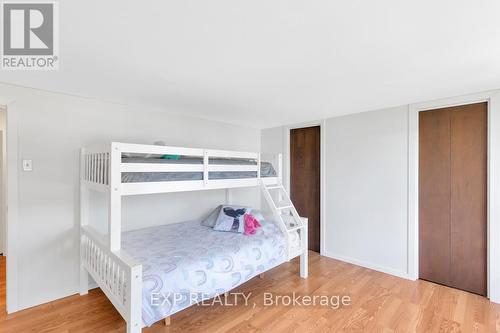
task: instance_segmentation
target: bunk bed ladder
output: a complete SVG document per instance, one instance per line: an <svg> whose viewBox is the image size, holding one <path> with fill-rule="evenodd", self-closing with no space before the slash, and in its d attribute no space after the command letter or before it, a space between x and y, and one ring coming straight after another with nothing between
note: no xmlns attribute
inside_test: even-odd
<svg viewBox="0 0 500 333"><path fill-rule="evenodd" d="M307 230L305 222L299 215L286 190L280 182L271 185L267 185L261 181L261 190L268 205L271 209L275 220L278 222L282 232L286 235L288 245L293 243L289 241L294 232L298 232L300 240L298 247L288 246L288 251L287 255L289 260L303 253L307 243Z"/></svg>

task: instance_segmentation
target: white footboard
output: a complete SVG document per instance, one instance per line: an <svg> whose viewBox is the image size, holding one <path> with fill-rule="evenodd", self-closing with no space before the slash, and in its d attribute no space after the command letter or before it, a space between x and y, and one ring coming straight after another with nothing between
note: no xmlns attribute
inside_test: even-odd
<svg viewBox="0 0 500 333"><path fill-rule="evenodd" d="M89 226L82 226L81 235L81 267L88 272L120 313L127 323L127 332L141 332L143 326L141 313L142 309L142 266L120 251L111 252L99 234Z"/></svg>

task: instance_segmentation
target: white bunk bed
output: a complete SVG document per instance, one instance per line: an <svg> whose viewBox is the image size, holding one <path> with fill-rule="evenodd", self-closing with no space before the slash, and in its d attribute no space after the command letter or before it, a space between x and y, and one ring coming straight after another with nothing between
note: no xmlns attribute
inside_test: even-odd
<svg viewBox="0 0 500 333"><path fill-rule="evenodd" d="M125 320L127 324L127 332L140 332L144 326L142 318L142 266L122 249L121 202L123 196L200 190L219 189L259 186L273 214L274 221L282 232L286 241L286 260L300 256L300 276L306 279L308 274L307 247L307 219L299 216L282 184L282 155L274 156L268 160L261 160L261 155L257 153L135 144L114 142L105 144L81 148L81 166L80 171L81 209L80 295L88 294L88 275L92 277ZM105 192L108 199L108 235L102 235L89 225L89 199L90 191ZM174 163L153 163L158 161L151 159L139 159L134 161L124 158L125 154L158 155L176 155L184 157ZM189 181L184 178L173 180L156 176L177 174L194 176ZM143 179L137 177L132 181L128 181L126 175L141 174L148 176ZM264 165L272 166L272 172L262 175L261 170ZM291 242L292 234L298 234L299 242ZM220 163L224 161L231 161L231 163Z"/></svg>

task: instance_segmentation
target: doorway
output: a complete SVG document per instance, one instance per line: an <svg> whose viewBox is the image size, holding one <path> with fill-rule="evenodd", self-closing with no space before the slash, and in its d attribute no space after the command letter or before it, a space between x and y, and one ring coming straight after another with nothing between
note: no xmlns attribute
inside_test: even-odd
<svg viewBox="0 0 500 333"><path fill-rule="evenodd" d="M7 314L6 305L6 286L7 282L6 265L6 243L7 238L6 233L6 220L7 216L6 211L6 157L6 109L0 106L0 315Z"/></svg>
<svg viewBox="0 0 500 333"><path fill-rule="evenodd" d="M487 295L487 154L488 104L484 102L419 112L419 278L485 296Z"/></svg>
<svg viewBox="0 0 500 333"><path fill-rule="evenodd" d="M321 178L321 126L314 126L310 127L290 129L290 191L291 198L300 216L308 217L308 242L309 250L320 252L320 214L321 190L320 186Z"/></svg>

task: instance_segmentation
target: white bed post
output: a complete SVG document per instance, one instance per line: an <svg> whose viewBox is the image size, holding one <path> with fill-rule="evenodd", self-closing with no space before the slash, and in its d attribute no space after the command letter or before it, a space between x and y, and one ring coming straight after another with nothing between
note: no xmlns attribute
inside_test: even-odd
<svg viewBox="0 0 500 333"><path fill-rule="evenodd" d="M303 278L307 278L308 276L308 218L302 218L303 224L304 222L304 227L301 232L302 232L302 243L304 250L304 251L300 256L300 277Z"/></svg>
<svg viewBox="0 0 500 333"><path fill-rule="evenodd" d="M132 268L130 273L131 279L127 292L129 298L127 306L128 310L127 329L127 333L138 333L142 332L142 266L140 265Z"/></svg>
<svg viewBox="0 0 500 333"><path fill-rule="evenodd" d="M81 227L88 225L89 219L89 192L86 186L84 177L85 178L87 169L86 165L85 150L83 147L80 154L80 221ZM82 259L83 244L82 243L82 238L80 235L80 285L79 294L84 295L88 294L88 273L84 265L84 261Z"/></svg>
<svg viewBox="0 0 500 333"><path fill-rule="evenodd" d="M110 188L109 197L109 229L109 239L108 243L111 251L119 251L121 248L121 198L121 159L122 151L119 143L111 142L111 148L109 166L109 184ZM126 303L127 314L125 319L127 324L127 333L138 333L142 332L142 265L131 268L129 276L130 282L127 286L127 293L128 297Z"/></svg>
<svg viewBox="0 0 500 333"><path fill-rule="evenodd" d="M283 156L280 152L280 154L278 154L278 162L277 160L278 168L278 179L280 184L283 184Z"/></svg>
<svg viewBox="0 0 500 333"><path fill-rule="evenodd" d="M260 179L261 177L261 153L258 153L257 166L257 178Z"/></svg>
<svg viewBox="0 0 500 333"><path fill-rule="evenodd" d="M109 239L108 243L111 251L115 251L120 250L121 246L121 169L120 171L121 163L121 151L119 143L113 142L111 145L109 174L110 184L109 200L108 223L108 227Z"/></svg>
<svg viewBox="0 0 500 333"><path fill-rule="evenodd" d="M209 178L209 155L207 150L204 150L203 153L203 183L205 187L208 186Z"/></svg>

